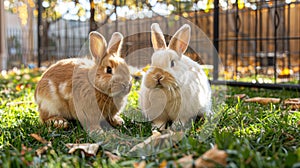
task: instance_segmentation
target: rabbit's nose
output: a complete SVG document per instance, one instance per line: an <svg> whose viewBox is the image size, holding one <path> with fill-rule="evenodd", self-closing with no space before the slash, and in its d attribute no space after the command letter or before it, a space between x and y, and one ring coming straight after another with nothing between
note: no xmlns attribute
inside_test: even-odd
<svg viewBox="0 0 300 168"><path fill-rule="evenodd" d="M132 86L132 83L130 82L126 84L124 83L122 83L122 87L126 90L130 90Z"/></svg>
<svg viewBox="0 0 300 168"><path fill-rule="evenodd" d="M160 81L164 79L164 75L163 75L159 73L158 73L154 75L153 78L155 80Z"/></svg>

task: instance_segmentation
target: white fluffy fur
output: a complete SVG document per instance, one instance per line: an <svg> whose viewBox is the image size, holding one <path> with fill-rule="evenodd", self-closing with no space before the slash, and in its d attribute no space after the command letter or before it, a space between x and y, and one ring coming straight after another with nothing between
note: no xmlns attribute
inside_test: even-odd
<svg viewBox="0 0 300 168"><path fill-rule="evenodd" d="M181 53L181 52L185 52L189 42L190 27L187 25L182 26L182 28L178 30L171 40L175 45L166 47L164 39L161 39L162 35L157 35L161 32L157 24L153 24L152 27L152 41L155 51L152 56L151 68L147 72L144 77L141 86L139 102L143 112L146 117L153 122L153 126L163 128L167 122L171 120L176 123L185 124L188 120L197 116L212 116L211 103L211 89L207 78L200 65ZM172 86L157 87L153 88L148 86L147 82L153 79L155 75L152 74L158 70L170 74L175 79L174 83L177 84ZM172 59L175 65L171 68L170 63ZM167 105L172 103L172 106L179 106L177 107L171 107ZM165 47L161 48L163 42ZM168 100L163 100L165 96ZM178 39L174 39L175 36ZM156 49L155 46L159 46ZM173 102L178 101L180 102Z"/></svg>

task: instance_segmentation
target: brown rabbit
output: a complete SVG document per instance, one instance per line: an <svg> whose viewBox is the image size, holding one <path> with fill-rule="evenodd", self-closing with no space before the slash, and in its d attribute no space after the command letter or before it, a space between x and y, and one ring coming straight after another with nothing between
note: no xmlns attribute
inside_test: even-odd
<svg viewBox="0 0 300 168"><path fill-rule="evenodd" d="M120 33L116 32L112 35L108 47L105 38L99 33L94 31L89 34L89 49L93 59L83 58L75 58L62 60L53 65L46 70L38 84L35 93L35 99L38 105L38 109L40 113L40 119L47 124L52 123L57 127L67 127L68 123L67 120L79 120L82 126L88 131L101 130L100 123L106 121L113 126L121 125L124 121L118 116L126 104L127 96L131 88L131 77L128 67L123 58L120 57L120 53L123 37Z"/></svg>

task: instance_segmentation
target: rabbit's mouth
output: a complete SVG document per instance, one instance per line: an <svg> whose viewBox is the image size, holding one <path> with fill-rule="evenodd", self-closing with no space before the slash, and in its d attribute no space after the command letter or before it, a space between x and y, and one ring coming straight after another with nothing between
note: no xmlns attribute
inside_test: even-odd
<svg viewBox="0 0 300 168"><path fill-rule="evenodd" d="M109 97L124 96L125 96L130 92L132 85L130 81L128 84L121 83L115 84L113 84L110 90Z"/></svg>
<svg viewBox="0 0 300 168"><path fill-rule="evenodd" d="M169 73L159 68L155 68L154 70L149 72L149 73L145 79L145 86L150 89L154 89L157 88L161 89L165 88L169 89L171 88L175 88L178 86L176 81L174 77Z"/></svg>

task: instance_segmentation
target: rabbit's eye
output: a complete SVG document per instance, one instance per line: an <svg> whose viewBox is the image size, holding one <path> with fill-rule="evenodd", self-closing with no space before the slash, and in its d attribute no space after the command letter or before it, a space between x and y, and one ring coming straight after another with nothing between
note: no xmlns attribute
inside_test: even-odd
<svg viewBox="0 0 300 168"><path fill-rule="evenodd" d="M112 74L112 68L108 66L106 68L106 73L111 74Z"/></svg>
<svg viewBox="0 0 300 168"><path fill-rule="evenodd" d="M175 63L175 61L173 60L171 60L171 67L174 67Z"/></svg>

